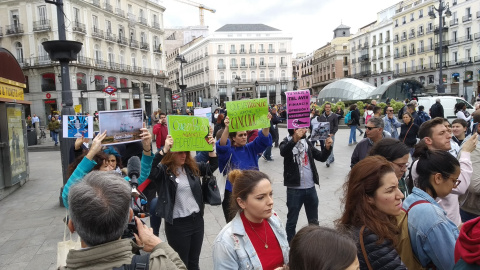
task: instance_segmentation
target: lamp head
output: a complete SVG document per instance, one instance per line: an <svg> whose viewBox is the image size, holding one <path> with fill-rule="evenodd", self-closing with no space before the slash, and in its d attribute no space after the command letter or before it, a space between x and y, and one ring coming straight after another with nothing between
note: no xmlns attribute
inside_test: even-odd
<svg viewBox="0 0 480 270"><path fill-rule="evenodd" d="M452 14L452 13L449 9L447 5L447 9L445 13L446 17L450 17Z"/></svg>
<svg viewBox="0 0 480 270"><path fill-rule="evenodd" d="M436 16L433 10L431 10L428 12L428 16L429 15L431 19L435 19L436 17Z"/></svg>

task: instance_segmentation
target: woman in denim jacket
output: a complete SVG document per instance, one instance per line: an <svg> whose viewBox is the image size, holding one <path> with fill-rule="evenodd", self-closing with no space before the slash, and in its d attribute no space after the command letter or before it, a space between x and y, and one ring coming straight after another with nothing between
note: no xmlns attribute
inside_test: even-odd
<svg viewBox="0 0 480 270"><path fill-rule="evenodd" d="M416 170L418 177L416 184L411 193L404 202L403 209L408 210L408 229L413 252L424 267L431 267L436 266L436 269L453 269L455 263L454 258L455 243L459 235L459 231L456 225L448 218L446 213L435 200L438 197L444 197L450 193L459 183L458 177L460 173L460 165L457 159L448 152L439 150L433 151L429 150L425 144L418 144L415 150L414 156L419 158Z"/></svg>
<svg viewBox="0 0 480 270"><path fill-rule="evenodd" d="M288 263L289 247L284 227L278 217L273 210L273 198L271 182L268 176L260 171L250 170L241 171L239 170L234 170L229 173L229 178L233 185L232 194L230 201L230 209L236 212L235 218L223 228L214 241L213 253L214 269L222 270L225 269L275 269L283 266Z"/></svg>

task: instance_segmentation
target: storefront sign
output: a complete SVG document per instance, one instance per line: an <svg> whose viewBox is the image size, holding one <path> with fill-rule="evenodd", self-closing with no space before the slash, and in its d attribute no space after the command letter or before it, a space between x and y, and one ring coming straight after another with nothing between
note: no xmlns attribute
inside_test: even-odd
<svg viewBox="0 0 480 270"><path fill-rule="evenodd" d="M310 92L307 90L300 90L296 91L289 91L285 92L287 100L287 128L291 129L309 127L310 125Z"/></svg>
<svg viewBox="0 0 480 270"><path fill-rule="evenodd" d="M52 99L50 100L45 100L44 103L47 104L55 104L56 102L56 100Z"/></svg>
<svg viewBox="0 0 480 270"><path fill-rule="evenodd" d="M105 87L102 91L110 95L114 94L117 90L115 87L111 86L106 86L108 87Z"/></svg>
<svg viewBox="0 0 480 270"><path fill-rule="evenodd" d="M250 130L270 127L270 122L268 119L268 102L266 98L256 99L227 102L226 106L230 122L229 131L234 132Z"/></svg>
<svg viewBox="0 0 480 270"><path fill-rule="evenodd" d="M185 151L213 151L213 146L208 143L209 123L209 119L203 117L191 116L186 116L168 115L167 119L169 135L172 136L174 143L170 151L174 152Z"/></svg>
<svg viewBox="0 0 480 270"><path fill-rule="evenodd" d="M49 93L47 93L46 96L47 99L50 99L51 98L51 94Z"/></svg>
<svg viewBox="0 0 480 270"><path fill-rule="evenodd" d="M187 102L187 107L193 107L193 102Z"/></svg>
<svg viewBox="0 0 480 270"><path fill-rule="evenodd" d="M0 98L5 98L17 100L24 100L24 94L23 89L17 86L10 85L6 84L0 82Z"/></svg>

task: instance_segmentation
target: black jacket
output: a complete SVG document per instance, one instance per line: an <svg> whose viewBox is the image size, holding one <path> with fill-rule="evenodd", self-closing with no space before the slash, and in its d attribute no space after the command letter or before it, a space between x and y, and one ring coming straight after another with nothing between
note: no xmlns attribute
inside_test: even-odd
<svg viewBox="0 0 480 270"><path fill-rule="evenodd" d="M351 116L352 121L352 125L355 125L360 126L360 113L358 109L356 109L352 111Z"/></svg>
<svg viewBox="0 0 480 270"><path fill-rule="evenodd" d="M407 269L403 264L400 258L391 241L385 240L380 245L376 243L379 237L371 231L367 227L363 233L363 237L364 245L368 258L370 264L373 270L400 270ZM357 254L360 265L360 270L368 270L367 264L361 248L359 235L360 231L360 228L355 228L353 232L356 240L357 250Z"/></svg>
<svg viewBox="0 0 480 270"><path fill-rule="evenodd" d="M336 134L336 133L338 130L338 117L335 113L331 112L329 116L325 116L327 115L324 113L317 118L317 121L320 122L329 122L330 124L330 134Z"/></svg>
<svg viewBox="0 0 480 270"><path fill-rule="evenodd" d="M432 119L436 117L439 117L444 118L444 110L442 105L440 105L442 104L437 102L431 106L430 111L430 115Z"/></svg>
<svg viewBox="0 0 480 270"><path fill-rule="evenodd" d="M150 176L150 180L154 182L158 196L158 200L155 211L156 216L164 218L166 222L173 224L173 210L175 202L176 190L177 188L176 177L174 173L170 172L164 164L160 163L163 158L163 156L157 153L154 159ZM203 217L204 205L201 184L201 180L199 176L195 176L189 168L185 166L185 169L193 195L200 209L200 213ZM214 172L218 167L218 157L209 157L209 163L201 162L197 162L197 165L200 171L202 177L206 175L208 171ZM154 168L154 164L158 164Z"/></svg>
<svg viewBox="0 0 480 270"><path fill-rule="evenodd" d="M293 187L300 186L300 173L298 164L294 160L292 151L296 144L293 139L289 140L287 136L279 145L280 150L280 154L284 159L284 186ZM331 146L330 151L323 147L321 151L316 148L309 140L306 140L308 147L307 151L308 157L312 172L314 183L318 185L319 183L319 178L317 170L315 164L314 160L325 162L333 150Z"/></svg>
<svg viewBox="0 0 480 270"><path fill-rule="evenodd" d="M407 146L412 147L414 147L417 142L417 138L419 129L419 125L414 124L412 120L409 125L403 124L401 126L401 130L399 138L400 141L404 142Z"/></svg>

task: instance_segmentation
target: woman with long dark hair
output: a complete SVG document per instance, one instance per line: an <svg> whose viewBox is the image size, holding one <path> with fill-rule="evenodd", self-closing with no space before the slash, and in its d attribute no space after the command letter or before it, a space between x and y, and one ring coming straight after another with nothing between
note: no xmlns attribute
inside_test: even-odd
<svg viewBox="0 0 480 270"><path fill-rule="evenodd" d="M209 162L196 162L190 151L172 152L170 150L174 142L172 136L168 135L163 149L156 154L159 159L160 164L153 169L150 175L150 180L154 182L158 194L158 198L153 199L150 208L150 221L154 234L158 236L161 218L165 218L165 233L169 244L178 254L189 270L195 270L199 269L199 258L203 241L204 231L204 222L203 218L204 206L201 183L200 178L216 170L218 166L217 154L213 151L209 153ZM215 141L210 135L209 140L209 144L214 144Z"/></svg>
<svg viewBox="0 0 480 270"><path fill-rule="evenodd" d="M394 247L398 240L399 230L397 226L396 216L401 215L402 199L405 197L398 187L398 179L392 164L383 157L379 156L369 156L364 159L355 165L349 173L347 182L344 185L344 196L342 200L344 208L341 218L336 221L337 226L341 229L350 231L355 235L360 265L360 269L406 269ZM368 268L369 264L373 268Z"/></svg>
<svg viewBox="0 0 480 270"><path fill-rule="evenodd" d="M409 112L405 112L402 117L403 121L403 123L401 126L401 130L399 138L399 140L406 144L410 149L410 155L413 155L414 147L417 142L419 127L418 125L414 124L414 120L412 116Z"/></svg>

